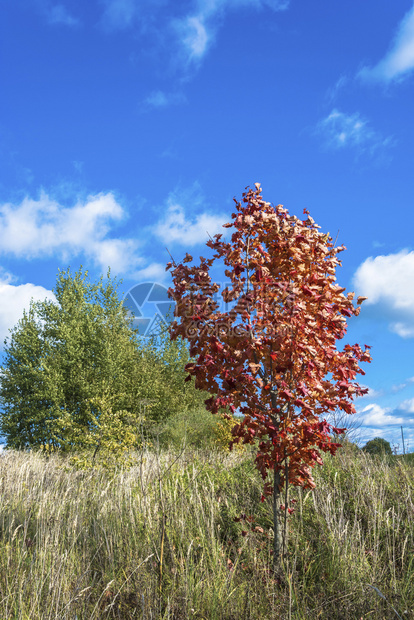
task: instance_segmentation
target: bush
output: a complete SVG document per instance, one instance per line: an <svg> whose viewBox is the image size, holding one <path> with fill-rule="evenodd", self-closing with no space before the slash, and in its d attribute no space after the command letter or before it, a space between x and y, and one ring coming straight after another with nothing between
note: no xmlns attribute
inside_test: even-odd
<svg viewBox="0 0 414 620"><path fill-rule="evenodd" d="M377 437L370 441L363 447L363 451L371 455L378 455L382 456L385 455L392 456L392 450L389 442L382 438Z"/></svg>
<svg viewBox="0 0 414 620"><path fill-rule="evenodd" d="M200 406L199 408L180 412L180 413L170 417L164 424L152 427L152 443L156 440L160 446L178 449L184 446L199 449L213 449L217 448L226 452L229 451L229 444L232 438L231 429L237 421L232 417L229 421L222 415L213 415L204 408ZM244 449L243 444L236 444L235 449L239 451Z"/></svg>

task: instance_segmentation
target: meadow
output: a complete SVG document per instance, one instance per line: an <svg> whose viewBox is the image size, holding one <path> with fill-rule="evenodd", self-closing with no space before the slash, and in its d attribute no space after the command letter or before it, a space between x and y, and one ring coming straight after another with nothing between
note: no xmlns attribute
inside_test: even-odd
<svg viewBox="0 0 414 620"><path fill-rule="evenodd" d="M288 552L279 575L272 572L272 514L270 501L261 501L262 481L256 471L251 452L227 453L211 448L142 449L129 469L106 470L100 467L81 469L59 455L46 456L35 452L4 451L0 458L0 618L18 620L53 619L82 620L113 619L217 620L322 619L333 620L414 618L414 463L412 459L370 457L348 444L334 457L327 456L323 466L315 469L316 490L291 489L291 506L296 507L288 521Z"/></svg>

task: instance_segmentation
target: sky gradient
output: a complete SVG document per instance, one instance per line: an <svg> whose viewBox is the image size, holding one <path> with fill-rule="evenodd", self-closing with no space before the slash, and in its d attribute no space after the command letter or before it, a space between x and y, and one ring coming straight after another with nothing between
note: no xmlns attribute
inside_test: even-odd
<svg viewBox="0 0 414 620"><path fill-rule="evenodd" d="M414 187L414 7L412 1L367 0L336 3L326 0L177 0L0 0L0 338L2 342L31 300L51 296L58 269L86 267L94 278L110 269L123 280L124 291L141 282L169 283L166 245L177 261L187 253L206 256L205 241L231 219L233 197L240 198L244 188L260 181L265 200L283 206L299 217L305 207L321 227L349 249L341 255L343 263L337 274L339 284L368 297L360 316L350 322L347 340L372 345L373 364L364 366L369 395L357 402L362 442L379 435L401 450L401 425L410 451L414 451Z"/></svg>

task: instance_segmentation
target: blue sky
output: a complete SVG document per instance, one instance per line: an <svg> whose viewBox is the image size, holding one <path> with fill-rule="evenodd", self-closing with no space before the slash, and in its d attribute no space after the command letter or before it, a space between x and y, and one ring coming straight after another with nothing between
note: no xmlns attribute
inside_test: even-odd
<svg viewBox="0 0 414 620"><path fill-rule="evenodd" d="M260 181L266 201L281 204L298 217L306 207L318 224L348 248L337 276L339 284L368 297L360 316L349 324L348 340L372 345L373 363L365 366L364 383L371 393L357 403L362 442L378 435L401 447L401 424L410 450L414 450L414 186L414 7L411 0L370 0L336 3L326 0L89 0L0 0L0 337L2 341L32 298L45 298L55 284L57 269L84 265L95 278L110 267L123 279L125 292L139 282L169 283L164 267L168 259L166 245L177 261L187 252L205 255L206 231L214 235L231 216L234 196L240 197L245 187Z"/></svg>

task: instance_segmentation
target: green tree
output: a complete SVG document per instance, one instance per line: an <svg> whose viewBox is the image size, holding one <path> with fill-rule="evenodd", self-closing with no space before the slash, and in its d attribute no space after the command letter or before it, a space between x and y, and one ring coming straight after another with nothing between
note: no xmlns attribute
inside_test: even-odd
<svg viewBox="0 0 414 620"><path fill-rule="evenodd" d="M147 361L146 368L150 371L154 365L158 371L152 376L145 379L152 385L152 394L151 417L154 422L162 423L176 415L200 409L205 409L204 401L209 396L207 392L202 393L194 388L194 381L186 382L188 374L184 367L191 361L187 344L181 337L173 341L170 337L168 327L165 323L160 323L157 332L150 338L144 341L141 351L141 355Z"/></svg>
<svg viewBox="0 0 414 620"><path fill-rule="evenodd" d="M11 448L43 447L67 451L108 452L114 456L124 453L137 444L142 423L148 424L148 417L160 423L170 416L199 402L200 398L191 384L183 386L184 366L190 357L184 343L169 343L162 334L157 340L148 341L139 337L132 327L118 293L119 283L109 274L93 284L82 269L73 276L69 269L59 273L54 291L56 301L48 300L32 303L5 342L5 361L1 370L0 401L2 408L0 415L0 431ZM150 401L150 406L141 406ZM178 384L182 388L176 392Z"/></svg>
<svg viewBox="0 0 414 620"><path fill-rule="evenodd" d="M366 445L361 449L365 452L371 455L392 455L392 450L389 442L383 438L377 437L372 440L368 441Z"/></svg>

